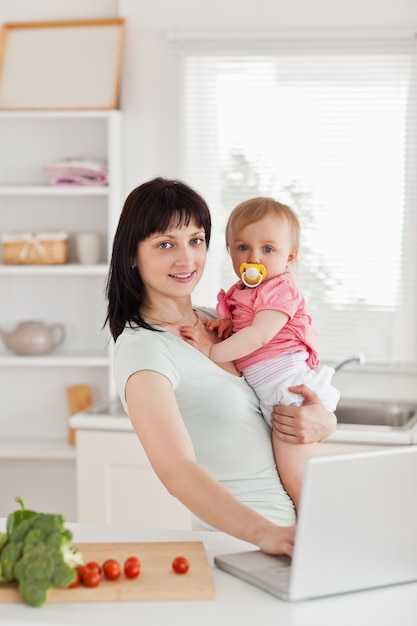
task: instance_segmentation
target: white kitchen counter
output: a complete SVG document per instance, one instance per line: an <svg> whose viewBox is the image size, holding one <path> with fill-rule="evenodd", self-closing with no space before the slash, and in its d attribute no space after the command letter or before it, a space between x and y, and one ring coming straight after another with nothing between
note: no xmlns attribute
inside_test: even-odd
<svg viewBox="0 0 417 626"><path fill-rule="evenodd" d="M408 445L417 444L417 424L414 428L406 429L362 427L347 426L340 424L327 441L334 443L368 444L377 445ZM124 412L118 399L108 402L104 402L90 409L70 417L70 426L77 429L90 430L134 432L130 419Z"/></svg>
<svg viewBox="0 0 417 626"><path fill-rule="evenodd" d="M114 431L129 432L134 432L130 419L127 415L114 416L110 415L91 415L86 412L74 415L69 418L69 423L72 428L86 430Z"/></svg>
<svg viewBox="0 0 417 626"><path fill-rule="evenodd" d="M214 600L193 601L137 602L45 604L42 608L35 608L22 604L0 604L0 626L35 626L39 624L90 626L95 623L104 626L124 625L163 626L253 626L258 624L288 626L391 626L415 626L417 622L417 583L407 584L386 588L296 603L285 602L212 566L217 596ZM160 530L125 528L97 525L67 524L74 534L74 541L82 542L159 541L203 541L211 564L214 555L253 548L252 546L221 533L199 532L176 530ZM0 518L0 529L5 530L5 520Z"/></svg>
<svg viewBox="0 0 417 626"><path fill-rule="evenodd" d="M134 432L130 419L124 411L122 406L118 398L95 405L94 407L78 413L69 418L69 423L72 428L88 430L119 431L124 432Z"/></svg>

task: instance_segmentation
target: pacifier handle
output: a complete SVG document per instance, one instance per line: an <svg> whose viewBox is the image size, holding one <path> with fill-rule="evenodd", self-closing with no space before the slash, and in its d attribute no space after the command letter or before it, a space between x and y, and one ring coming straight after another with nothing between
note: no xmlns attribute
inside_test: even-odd
<svg viewBox="0 0 417 626"><path fill-rule="evenodd" d="M257 287L266 277L266 268L261 264L250 264L242 263L239 270L240 271L241 279L245 286L252 288Z"/></svg>

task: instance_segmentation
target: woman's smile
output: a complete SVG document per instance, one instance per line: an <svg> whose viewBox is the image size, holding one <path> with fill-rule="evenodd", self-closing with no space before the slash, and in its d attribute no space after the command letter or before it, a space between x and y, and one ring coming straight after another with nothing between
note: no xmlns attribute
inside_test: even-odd
<svg viewBox="0 0 417 626"><path fill-rule="evenodd" d="M193 272L183 273L169 274L170 277L175 279L178 280L186 282L187 281L192 278L195 274L195 271L191 271Z"/></svg>

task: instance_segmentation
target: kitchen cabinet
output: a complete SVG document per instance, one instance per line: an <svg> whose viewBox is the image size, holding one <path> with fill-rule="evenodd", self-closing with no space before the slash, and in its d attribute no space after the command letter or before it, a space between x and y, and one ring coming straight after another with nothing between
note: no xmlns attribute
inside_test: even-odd
<svg viewBox="0 0 417 626"><path fill-rule="evenodd" d="M119 400L116 396L109 402L105 402L71 417L71 426L77 430L77 499L78 521L84 523L103 523L120 526L132 526L144 528L191 528L191 516L187 509L171 496L159 481L133 428L129 418L124 412ZM318 445L317 455L349 454L353 452L374 450L386 447L380 444L334 442L324 441Z"/></svg>
<svg viewBox="0 0 417 626"><path fill-rule="evenodd" d="M40 320L48 324L63 323L66 333L64 343L54 351L38 356L19 356L8 350L0 339L0 473L10 481L23 467L26 482L18 481L19 494L30 506L37 507L37 485L42 481L44 494L50 492L51 507L60 500L57 491L60 476L70 495L68 500L74 503L66 513L75 520L75 447L68 444L68 420L69 412L66 389L75 385L90 385L94 404L113 396L112 357L108 331L103 329L106 308L104 293L111 244L121 207L121 111L68 111L0 112L0 233L15 232L65 232L68 236L68 263L52 265L5 264L0 250L0 327L11 332L20 321ZM108 185L51 185L42 168L48 163L65 158L84 159L107 162ZM74 241L77 233L91 231L100 233L101 247L99 262L92 265L77 263ZM6 494L2 488L0 495L0 515L6 515L11 510L10 491L14 491L13 482Z"/></svg>
<svg viewBox="0 0 417 626"><path fill-rule="evenodd" d="M127 416L117 414L117 401L108 413L98 408L73 417L71 422L77 429L77 499L78 521L84 523L103 523L120 526L132 526L146 528L191 528L191 519L188 510L169 494L160 482L153 470ZM318 448L318 454L322 455L345 454L358 451L374 450L384 446L322 442Z"/></svg>
<svg viewBox="0 0 417 626"><path fill-rule="evenodd" d="M78 521L85 523L103 523L118 526L132 526L140 528L158 528L191 529L191 514L175 497L171 496L159 480L151 466L144 450L135 433L78 429L77 434L77 499Z"/></svg>
<svg viewBox="0 0 417 626"><path fill-rule="evenodd" d="M348 454L354 452L362 452L380 449L386 447L382 444L354 443L348 443L328 441L323 441L318 445L317 452L318 455Z"/></svg>

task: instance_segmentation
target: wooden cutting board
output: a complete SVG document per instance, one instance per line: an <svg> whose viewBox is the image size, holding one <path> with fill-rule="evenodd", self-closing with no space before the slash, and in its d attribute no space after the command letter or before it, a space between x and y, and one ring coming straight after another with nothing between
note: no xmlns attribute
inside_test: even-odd
<svg viewBox="0 0 417 626"><path fill-rule="evenodd" d="M117 559L122 568L125 560L130 556L137 556L141 563L141 573L137 579L127 579L123 573L118 581L107 581L103 579L97 588L78 587L73 589L51 589L46 602L97 602L132 601L192 600L213 599L215 595L214 581L203 543L195 540L195 542L154 542L132 543L76 543L86 562L92 560L102 563L109 558ZM17 583L0 583L0 602L22 602L17 590ZM189 560L190 568L187 573L181 575L174 573L171 567L172 560L177 556L184 556Z"/></svg>

